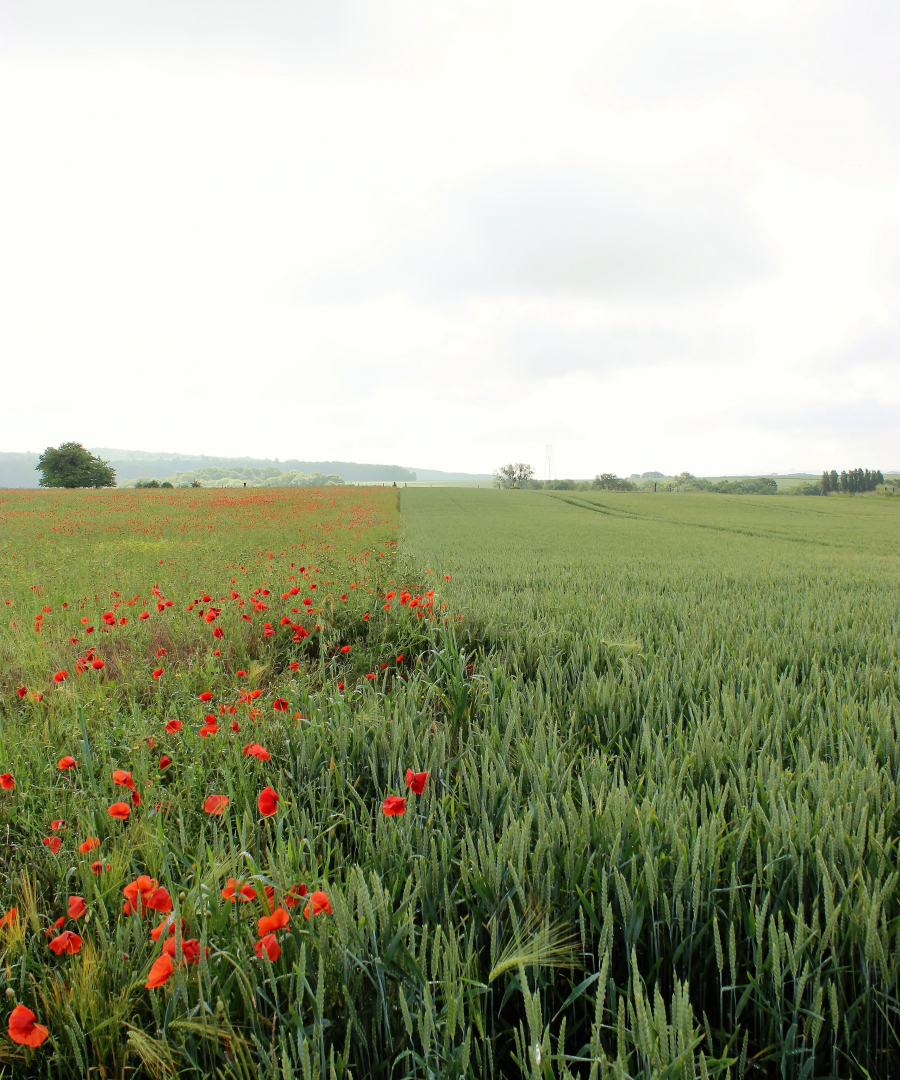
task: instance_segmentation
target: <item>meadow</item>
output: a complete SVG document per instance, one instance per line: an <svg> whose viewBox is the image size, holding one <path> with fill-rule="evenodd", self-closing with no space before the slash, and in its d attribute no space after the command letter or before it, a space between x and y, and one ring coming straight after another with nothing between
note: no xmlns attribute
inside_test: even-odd
<svg viewBox="0 0 900 1080"><path fill-rule="evenodd" d="M0 493L0 953L9 1034L0 1043L0 1076L135 1077L527 1077L888 1076L897 1071L900 950L897 868L900 693L900 523L891 500L365 488Z"/></svg>

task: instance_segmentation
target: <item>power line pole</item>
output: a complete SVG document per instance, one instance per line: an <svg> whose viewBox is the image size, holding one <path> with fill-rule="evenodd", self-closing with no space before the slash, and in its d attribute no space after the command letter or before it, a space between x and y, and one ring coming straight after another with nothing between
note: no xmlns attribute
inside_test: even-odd
<svg viewBox="0 0 900 1080"><path fill-rule="evenodd" d="M545 461L545 475L544 480L547 481L556 479L555 467L553 455L552 444L546 444Z"/></svg>

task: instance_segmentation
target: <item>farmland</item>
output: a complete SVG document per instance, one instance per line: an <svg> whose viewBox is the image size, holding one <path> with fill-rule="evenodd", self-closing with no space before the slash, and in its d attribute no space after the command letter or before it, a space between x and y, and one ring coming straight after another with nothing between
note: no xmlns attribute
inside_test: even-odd
<svg viewBox="0 0 900 1080"><path fill-rule="evenodd" d="M749 497L432 489L328 488L232 491L0 492L0 760L2 848L0 852L0 990L34 1016L24 1042L2 1041L0 1075L296 1077L837 1076L896 1073L900 931L897 874L900 683L900 523L891 500L783 500Z"/></svg>

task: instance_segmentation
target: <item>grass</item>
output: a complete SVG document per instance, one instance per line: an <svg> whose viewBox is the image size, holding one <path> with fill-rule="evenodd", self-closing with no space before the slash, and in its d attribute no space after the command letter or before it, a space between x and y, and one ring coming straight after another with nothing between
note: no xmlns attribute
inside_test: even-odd
<svg viewBox="0 0 900 1080"><path fill-rule="evenodd" d="M0 494L0 756L16 787L0 793L0 908L18 912L0 931L0 990L32 1010L51 1033L38 1049L0 1042L0 1068L8 1076L428 1077L839 1076L896 1072L900 908L897 898L900 534L892 501L408 488L392 488L350 489ZM158 989L144 987L170 920L178 943L196 941L197 964L178 965ZM167 889L173 911L124 915L123 888L143 872ZM290 922L275 932L278 958L257 957L258 920L281 905ZM106 811L131 790L113 783L113 769L130 770L141 798L123 823ZM56 957L48 946L50 928L77 932L81 950ZM230 877L251 884L255 899L236 903L221 895ZM262 816L256 798L269 785L280 795L275 814ZM303 918L312 891L325 892L331 910ZM406 791L406 769L429 772L421 796ZM229 796L221 818L202 812L208 794ZM387 795L408 796L402 817L381 812ZM105 667L75 666L92 642ZM85 915L66 917L71 895L85 897ZM205 715L217 717L218 733L200 737ZM252 741L265 746L269 761L242 752ZM82 855L77 846L90 835L101 845Z"/></svg>

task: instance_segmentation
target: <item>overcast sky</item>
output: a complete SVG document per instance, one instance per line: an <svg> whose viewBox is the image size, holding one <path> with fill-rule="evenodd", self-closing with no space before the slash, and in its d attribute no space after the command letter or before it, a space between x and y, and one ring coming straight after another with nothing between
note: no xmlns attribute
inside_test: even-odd
<svg viewBox="0 0 900 1080"><path fill-rule="evenodd" d="M705 474L900 465L900 3L773 0L423 2L230 0L0 0L0 450L38 450L66 439L132 449L381 462L485 472L511 459L530 462L542 477L545 446L552 443L559 477L652 470Z"/></svg>

